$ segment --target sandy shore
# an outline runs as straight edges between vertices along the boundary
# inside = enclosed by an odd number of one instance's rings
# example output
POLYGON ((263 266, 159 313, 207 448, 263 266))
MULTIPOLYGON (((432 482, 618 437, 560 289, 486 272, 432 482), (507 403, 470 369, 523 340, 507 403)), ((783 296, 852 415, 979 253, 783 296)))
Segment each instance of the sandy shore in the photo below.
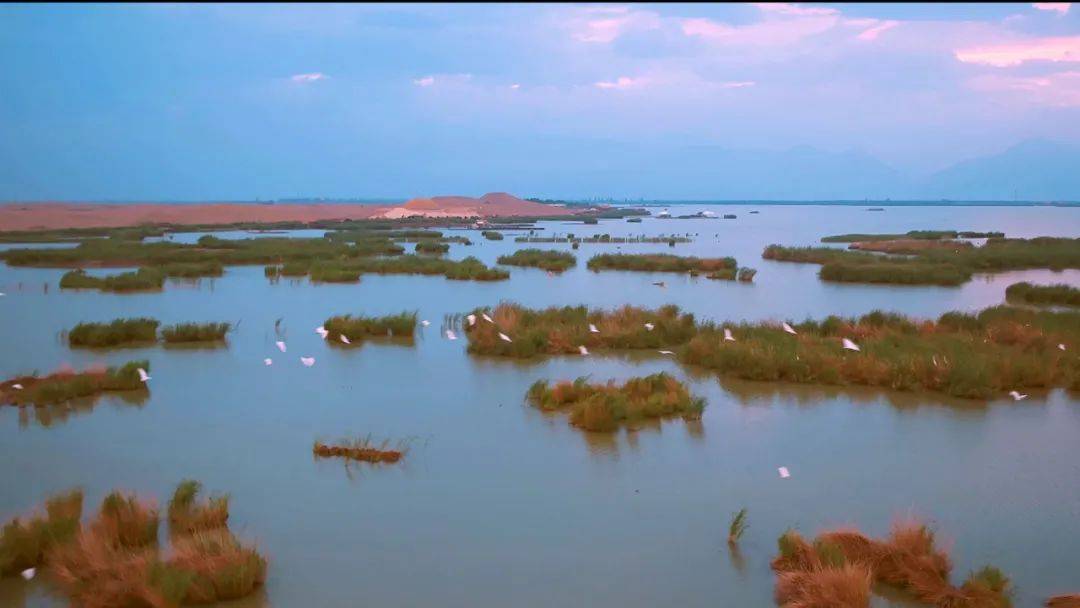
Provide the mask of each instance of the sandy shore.
POLYGON ((317 204, 203 203, 181 204, 159 203, 109 204, 87 203, 9 203, 0 205, 0 231, 11 231, 68 228, 113 227, 147 224, 226 224, 240 222, 266 222, 393 218, 416 216, 435 217, 504 217, 549 215, 567 213, 565 208, 527 201, 505 193, 490 193, 478 198, 451 196, 413 199, 403 204, 317 204))

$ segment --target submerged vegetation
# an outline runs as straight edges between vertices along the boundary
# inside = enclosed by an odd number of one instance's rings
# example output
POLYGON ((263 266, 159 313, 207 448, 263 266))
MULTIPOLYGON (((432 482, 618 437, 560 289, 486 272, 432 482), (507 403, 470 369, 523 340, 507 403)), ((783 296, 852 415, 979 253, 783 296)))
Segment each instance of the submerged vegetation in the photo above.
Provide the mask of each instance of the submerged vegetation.
POLYGON ((618 386, 614 381, 603 384, 591 384, 585 376, 572 381, 564 381, 551 385, 546 381, 538 381, 531 386, 526 396, 528 402, 535 407, 547 411, 569 411, 570 423, 588 431, 614 431, 622 425, 634 426, 644 420, 678 415, 690 420, 700 419, 705 403, 703 399, 692 396, 682 383, 665 373, 633 378, 618 386))
POLYGON ((1006 290, 1006 299, 1030 304, 1072 306, 1080 306, 1080 289, 1065 284, 1045 285, 1036 285, 1026 282, 1020 282, 1008 286, 1006 290))
POLYGON ((165 343, 170 344, 207 342, 221 342, 225 340, 226 335, 231 328, 231 324, 226 322, 210 322, 206 323, 184 323, 167 326, 162 329, 162 338, 165 343))
POLYGON ((935 246, 914 246, 911 240, 900 242, 887 240, 873 245, 857 243, 861 248, 909 255, 884 255, 824 247, 787 247, 771 244, 763 252, 764 259, 821 264, 820 278, 827 281, 914 284, 959 285, 969 280, 974 273, 1034 268, 1047 268, 1055 270, 1080 267, 1080 239, 1041 237, 1030 239, 995 238, 989 238, 984 246, 957 245, 950 242, 935 246))
POLYGON ((129 362, 119 368, 109 368, 91 369, 81 372, 67 371, 57 372, 47 376, 30 375, 17 377, 0 383, 0 403, 6 402, 15 405, 48 405, 60 403, 79 398, 93 397, 107 392, 145 390, 145 384, 141 381, 138 370, 150 371, 149 361, 144 360, 129 362))
POLYGON ((412 337, 417 323, 417 311, 379 317, 343 315, 331 317, 324 322, 323 326, 327 332, 327 338, 333 342, 339 342, 342 335, 351 341, 357 341, 372 337, 412 337))
POLYGON ((735 271, 737 264, 735 259, 731 257, 719 258, 708 258, 686 257, 667 254, 602 254, 591 257, 586 266, 592 271, 607 270, 648 271, 659 272, 700 272, 713 273, 727 271, 735 271))
POLYGON ((396 463, 403 457, 407 450, 403 442, 399 442, 392 448, 388 439, 377 443, 369 436, 353 439, 344 439, 334 444, 326 444, 316 440, 313 445, 313 453, 315 457, 320 458, 339 457, 351 460, 375 463, 396 463))
POLYGON ((107 323, 79 323, 67 333, 68 344, 72 347, 88 347, 97 348, 112 347, 155 342, 157 338, 157 329, 160 321, 150 318, 120 318, 107 323))
POLYGON ((943 608, 1007 608, 1011 606, 1011 587, 1009 579, 996 568, 989 566, 971 574, 959 588, 949 583, 952 562, 945 551, 936 547, 934 534, 926 525, 913 521, 894 524, 889 537, 883 540, 872 539, 851 528, 821 533, 811 544, 795 531, 788 530, 778 540, 779 554, 771 563, 778 576, 776 592, 778 603, 788 607, 817 606, 868 607, 871 582, 886 584, 902 589, 919 601, 943 608))
POLYGON ((520 249, 511 254, 499 256, 497 260, 497 264, 534 267, 554 272, 561 272, 575 266, 577 262, 576 256, 570 253, 551 250, 529 249, 520 249))

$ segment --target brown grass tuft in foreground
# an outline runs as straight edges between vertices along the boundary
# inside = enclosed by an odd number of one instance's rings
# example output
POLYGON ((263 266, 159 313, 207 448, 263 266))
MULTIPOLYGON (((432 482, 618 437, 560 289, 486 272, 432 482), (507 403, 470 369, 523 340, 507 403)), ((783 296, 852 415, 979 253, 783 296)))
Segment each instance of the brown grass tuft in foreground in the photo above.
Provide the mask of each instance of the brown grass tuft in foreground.
POLYGON ((125 495, 115 491, 104 498, 97 520, 90 525, 93 530, 118 547, 134 549, 156 544, 159 519, 157 510, 151 503, 139 500, 133 495, 125 495))
POLYGON ((376 463, 397 463, 407 451, 401 443, 394 447, 398 449, 390 449, 390 440, 385 440, 377 445, 369 436, 361 438, 341 440, 337 445, 323 443, 315 440, 313 447, 313 452, 316 457, 324 458, 333 457, 340 457, 352 460, 376 463))
POLYGON ((198 481, 192 480, 183 480, 177 487, 169 504, 168 513, 170 531, 175 535, 192 534, 196 532, 226 527, 229 515, 229 499, 228 495, 212 497, 206 501, 200 503, 197 499, 202 487, 198 481))
POLYGON ((819 566, 809 570, 792 571, 778 574, 775 595, 777 603, 784 608, 865 608, 869 606, 872 577, 869 569, 861 565, 845 564, 840 566, 819 566))

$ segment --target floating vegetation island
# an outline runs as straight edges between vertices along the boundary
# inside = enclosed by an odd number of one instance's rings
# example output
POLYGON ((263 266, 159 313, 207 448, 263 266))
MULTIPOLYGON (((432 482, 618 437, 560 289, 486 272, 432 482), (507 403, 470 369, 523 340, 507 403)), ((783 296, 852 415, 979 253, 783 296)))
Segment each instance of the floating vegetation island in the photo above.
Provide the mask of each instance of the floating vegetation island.
POLYGON ((313 453, 316 458, 326 458, 335 457, 344 458, 348 460, 375 463, 395 463, 401 460, 407 450, 403 441, 391 448, 389 439, 377 443, 370 436, 356 439, 344 439, 334 444, 327 444, 316 440, 313 445, 313 453))
POLYGON ((662 244, 687 243, 692 242, 690 238, 681 236, 666 236, 648 237, 644 235, 621 237, 613 237, 609 234, 605 234, 586 237, 579 237, 571 234, 563 236, 542 237, 533 235, 516 237, 514 242, 527 243, 563 243, 612 244, 628 244, 641 243, 662 244))
POLYGON ((511 254, 499 256, 497 260, 497 264, 530 267, 534 267, 554 272, 561 272, 575 266, 577 262, 576 256, 571 253, 551 250, 543 250, 530 248, 518 250, 511 254))
POLYGON ((612 381, 605 384, 589 383, 585 376, 572 381, 564 381, 551 385, 542 379, 533 384, 527 392, 526 399, 533 406, 546 411, 568 411, 571 424, 588 431, 613 431, 622 426, 634 427, 643 420, 677 416, 690 420, 699 420, 705 406, 705 400, 691 395, 685 385, 664 372, 647 376, 632 378, 620 385, 612 381))
POLYGON ((145 390, 145 384, 141 381, 138 370, 150 371, 149 361, 143 360, 129 362, 118 368, 105 368, 88 370, 81 372, 57 372, 47 376, 28 375, 16 377, 0 383, 0 403, 9 403, 13 405, 50 405, 82 398, 94 397, 104 393, 145 390))
POLYGON ((1065 284, 1045 285, 1036 285, 1026 282, 1020 282, 1008 286, 1006 290, 1006 298, 1010 300, 1028 304, 1045 305, 1080 306, 1080 289, 1065 284))
POLYGON ((399 314, 377 317, 357 315, 341 315, 328 318, 322 325, 327 332, 327 339, 333 342, 341 342, 342 335, 352 342, 361 341, 368 338, 377 337, 413 337, 417 323, 417 312, 403 312, 399 314))
MULTIPOLYGON (((158 340, 157 329, 160 324, 158 320, 150 318, 120 318, 109 322, 93 323, 80 323, 67 332, 68 345, 75 348, 105 348, 153 344, 158 340)), ((166 343, 176 344, 185 343, 224 343, 226 335, 231 328, 231 324, 226 322, 210 322, 208 323, 182 323, 164 327, 161 332, 161 339, 166 343)))

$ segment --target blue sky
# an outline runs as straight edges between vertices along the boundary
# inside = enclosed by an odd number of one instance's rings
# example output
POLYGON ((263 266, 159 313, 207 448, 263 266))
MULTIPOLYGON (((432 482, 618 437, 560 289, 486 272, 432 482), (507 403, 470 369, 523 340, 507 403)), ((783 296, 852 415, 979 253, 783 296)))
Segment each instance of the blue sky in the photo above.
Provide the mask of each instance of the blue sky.
POLYGON ((872 156, 904 175, 919 176, 1032 139, 1080 143, 1080 8, 1060 3, 976 5, 844 4, 694 5, 605 4, 509 5, 9 5, 0 7, 0 199, 242 199, 300 196, 398 197, 505 190, 525 196, 665 196, 662 180, 641 192, 619 190, 618 171, 634 162, 662 173, 678 169, 695 149, 715 147, 751 156, 808 147, 829 153, 872 156))

